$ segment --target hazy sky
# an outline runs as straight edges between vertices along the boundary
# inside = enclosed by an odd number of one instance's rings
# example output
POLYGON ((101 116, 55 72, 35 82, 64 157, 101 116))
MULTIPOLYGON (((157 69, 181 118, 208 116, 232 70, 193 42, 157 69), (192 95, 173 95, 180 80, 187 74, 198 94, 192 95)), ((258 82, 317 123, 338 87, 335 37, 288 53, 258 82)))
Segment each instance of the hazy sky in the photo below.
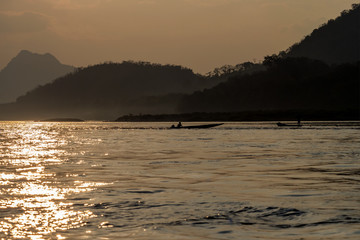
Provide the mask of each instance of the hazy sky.
POLYGON ((264 56, 284 50, 302 38, 327 20, 336 17, 345 9, 350 9, 352 3, 358 3, 358 0, 0 0, 0 70, 22 49, 38 53, 51 53, 63 63, 78 66, 85 66, 106 61, 141 60, 157 63, 182 65, 191 68, 196 72, 204 73, 226 64, 237 64, 245 61, 262 60, 264 56))

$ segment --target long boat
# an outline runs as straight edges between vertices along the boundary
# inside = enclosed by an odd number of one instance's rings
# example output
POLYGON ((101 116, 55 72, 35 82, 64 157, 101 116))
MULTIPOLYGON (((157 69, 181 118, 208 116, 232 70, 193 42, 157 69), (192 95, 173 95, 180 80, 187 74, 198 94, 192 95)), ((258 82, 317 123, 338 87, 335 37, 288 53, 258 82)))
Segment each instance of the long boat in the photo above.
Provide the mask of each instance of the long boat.
POLYGON ((173 125, 173 126, 169 128, 172 129, 197 129, 206 128, 210 128, 218 126, 223 125, 223 123, 218 123, 214 124, 210 124, 196 125, 186 126, 182 126, 178 127, 173 125))
POLYGON ((300 124, 287 124, 279 122, 278 121, 277 126, 282 127, 302 127, 302 125, 300 124))

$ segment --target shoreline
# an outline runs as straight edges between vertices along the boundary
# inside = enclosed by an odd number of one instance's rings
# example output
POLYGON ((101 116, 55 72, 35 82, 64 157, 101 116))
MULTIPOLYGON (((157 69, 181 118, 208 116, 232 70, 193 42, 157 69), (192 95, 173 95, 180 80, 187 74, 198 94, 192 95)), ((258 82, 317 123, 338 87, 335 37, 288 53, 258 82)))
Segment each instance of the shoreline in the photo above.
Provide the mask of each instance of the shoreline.
POLYGON ((356 110, 346 110, 332 111, 322 110, 318 111, 314 110, 301 110, 297 111, 293 110, 287 111, 254 111, 232 112, 218 112, 214 113, 210 112, 200 112, 176 114, 142 114, 134 115, 132 114, 124 115, 113 121, 118 122, 179 122, 177 121, 186 122, 207 122, 220 121, 225 122, 250 121, 296 121, 300 119, 302 121, 355 121, 360 120, 360 111, 356 110))

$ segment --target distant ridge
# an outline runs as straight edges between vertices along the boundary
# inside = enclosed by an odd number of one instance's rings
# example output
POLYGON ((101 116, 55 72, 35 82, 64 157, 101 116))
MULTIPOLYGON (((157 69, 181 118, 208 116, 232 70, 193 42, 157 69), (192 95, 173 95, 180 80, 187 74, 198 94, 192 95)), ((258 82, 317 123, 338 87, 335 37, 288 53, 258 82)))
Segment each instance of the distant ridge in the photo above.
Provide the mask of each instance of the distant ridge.
POLYGON ((73 71, 75 68, 71 66, 62 64, 52 55, 48 53, 42 54, 33 53, 27 50, 22 50, 9 62, 5 68, 0 71, 0 103, 4 103, 13 102, 20 96, 40 85, 48 83, 57 78, 73 71))

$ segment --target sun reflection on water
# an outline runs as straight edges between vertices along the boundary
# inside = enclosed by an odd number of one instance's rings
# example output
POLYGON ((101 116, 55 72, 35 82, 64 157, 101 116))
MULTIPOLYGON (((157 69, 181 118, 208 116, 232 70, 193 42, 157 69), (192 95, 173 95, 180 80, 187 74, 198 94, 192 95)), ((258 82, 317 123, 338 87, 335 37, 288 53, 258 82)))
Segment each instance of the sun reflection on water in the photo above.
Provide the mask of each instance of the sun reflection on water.
MULTIPOLYGON (((95 216, 91 211, 85 210, 76 210, 71 202, 67 199, 69 195, 93 190, 98 184, 84 181, 78 182, 62 179, 71 178, 73 174, 68 173, 58 177, 56 172, 49 170, 52 165, 62 164, 68 157, 66 152, 60 148, 68 143, 61 137, 62 133, 51 128, 51 125, 47 126, 43 124, 14 123, 11 128, 7 129, 2 133, 0 147, 0 239, 45 239, 47 235, 63 230, 80 227, 86 224, 86 220, 95 216)), ((56 239, 64 239, 60 234, 56 234, 56 239)))

